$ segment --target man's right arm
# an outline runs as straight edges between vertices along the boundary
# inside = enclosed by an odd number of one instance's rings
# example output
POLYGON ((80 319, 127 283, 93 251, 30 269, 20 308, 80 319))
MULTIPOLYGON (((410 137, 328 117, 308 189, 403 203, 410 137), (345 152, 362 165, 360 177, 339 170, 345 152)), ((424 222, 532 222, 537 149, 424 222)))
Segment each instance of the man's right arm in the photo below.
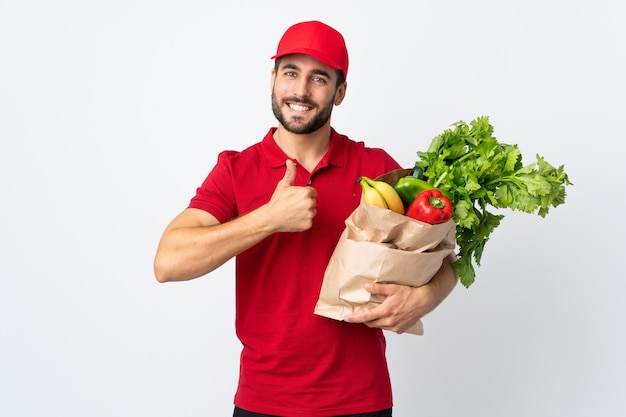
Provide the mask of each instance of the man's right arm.
POLYGON ((156 278, 159 282, 191 280, 211 272, 239 253, 249 248, 275 232, 296 232, 310 229, 315 214, 316 194, 314 188, 293 186, 296 171, 295 164, 288 160, 284 178, 278 183, 270 201, 266 204, 242 216, 225 223, 220 223, 213 215, 200 209, 188 208, 178 215, 167 227, 159 243, 154 262, 154 270, 156 278))

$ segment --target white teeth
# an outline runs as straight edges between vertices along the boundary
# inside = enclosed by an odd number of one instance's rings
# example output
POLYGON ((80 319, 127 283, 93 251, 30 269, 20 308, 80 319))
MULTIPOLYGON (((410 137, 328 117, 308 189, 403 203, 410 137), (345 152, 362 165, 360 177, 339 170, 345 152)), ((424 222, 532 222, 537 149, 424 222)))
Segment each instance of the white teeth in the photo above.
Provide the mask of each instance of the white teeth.
POLYGON ((296 111, 305 111, 309 110, 309 107, 307 106, 300 105, 294 104, 290 104, 290 108, 291 108, 296 111))

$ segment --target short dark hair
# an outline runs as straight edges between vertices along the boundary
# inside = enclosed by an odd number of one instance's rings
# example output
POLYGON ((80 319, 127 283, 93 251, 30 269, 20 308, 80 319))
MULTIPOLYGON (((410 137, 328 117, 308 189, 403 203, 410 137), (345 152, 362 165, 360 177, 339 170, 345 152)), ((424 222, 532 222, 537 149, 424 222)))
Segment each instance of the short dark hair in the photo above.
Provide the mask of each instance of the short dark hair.
MULTIPOLYGON (((337 75, 336 88, 337 88, 345 82, 345 78, 342 70, 335 70, 335 71, 337 75)), ((282 59, 282 57, 280 57, 275 59, 275 62, 274 69, 277 73, 278 72, 279 66, 282 59)))

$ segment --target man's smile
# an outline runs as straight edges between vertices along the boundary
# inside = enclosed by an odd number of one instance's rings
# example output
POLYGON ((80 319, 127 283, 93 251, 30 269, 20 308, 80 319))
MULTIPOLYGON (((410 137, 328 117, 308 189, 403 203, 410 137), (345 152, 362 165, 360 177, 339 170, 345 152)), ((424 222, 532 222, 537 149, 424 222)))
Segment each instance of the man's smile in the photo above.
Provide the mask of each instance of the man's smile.
POLYGON ((287 103, 288 107, 293 110, 299 112, 304 112, 308 111, 312 109, 312 107, 307 105, 296 103, 287 103))

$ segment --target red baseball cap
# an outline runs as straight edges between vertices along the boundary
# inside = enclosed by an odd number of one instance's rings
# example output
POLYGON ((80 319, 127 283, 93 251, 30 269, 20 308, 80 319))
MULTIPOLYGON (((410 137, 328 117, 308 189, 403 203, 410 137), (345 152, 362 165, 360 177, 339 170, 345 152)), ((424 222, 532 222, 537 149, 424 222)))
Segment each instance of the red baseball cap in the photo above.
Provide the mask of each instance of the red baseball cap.
POLYGON ((288 28, 279 42, 276 54, 270 58, 275 59, 286 55, 302 53, 312 56, 332 68, 343 71, 344 78, 347 78, 348 66, 348 53, 343 36, 335 29, 319 21, 308 21, 295 24, 288 28))

